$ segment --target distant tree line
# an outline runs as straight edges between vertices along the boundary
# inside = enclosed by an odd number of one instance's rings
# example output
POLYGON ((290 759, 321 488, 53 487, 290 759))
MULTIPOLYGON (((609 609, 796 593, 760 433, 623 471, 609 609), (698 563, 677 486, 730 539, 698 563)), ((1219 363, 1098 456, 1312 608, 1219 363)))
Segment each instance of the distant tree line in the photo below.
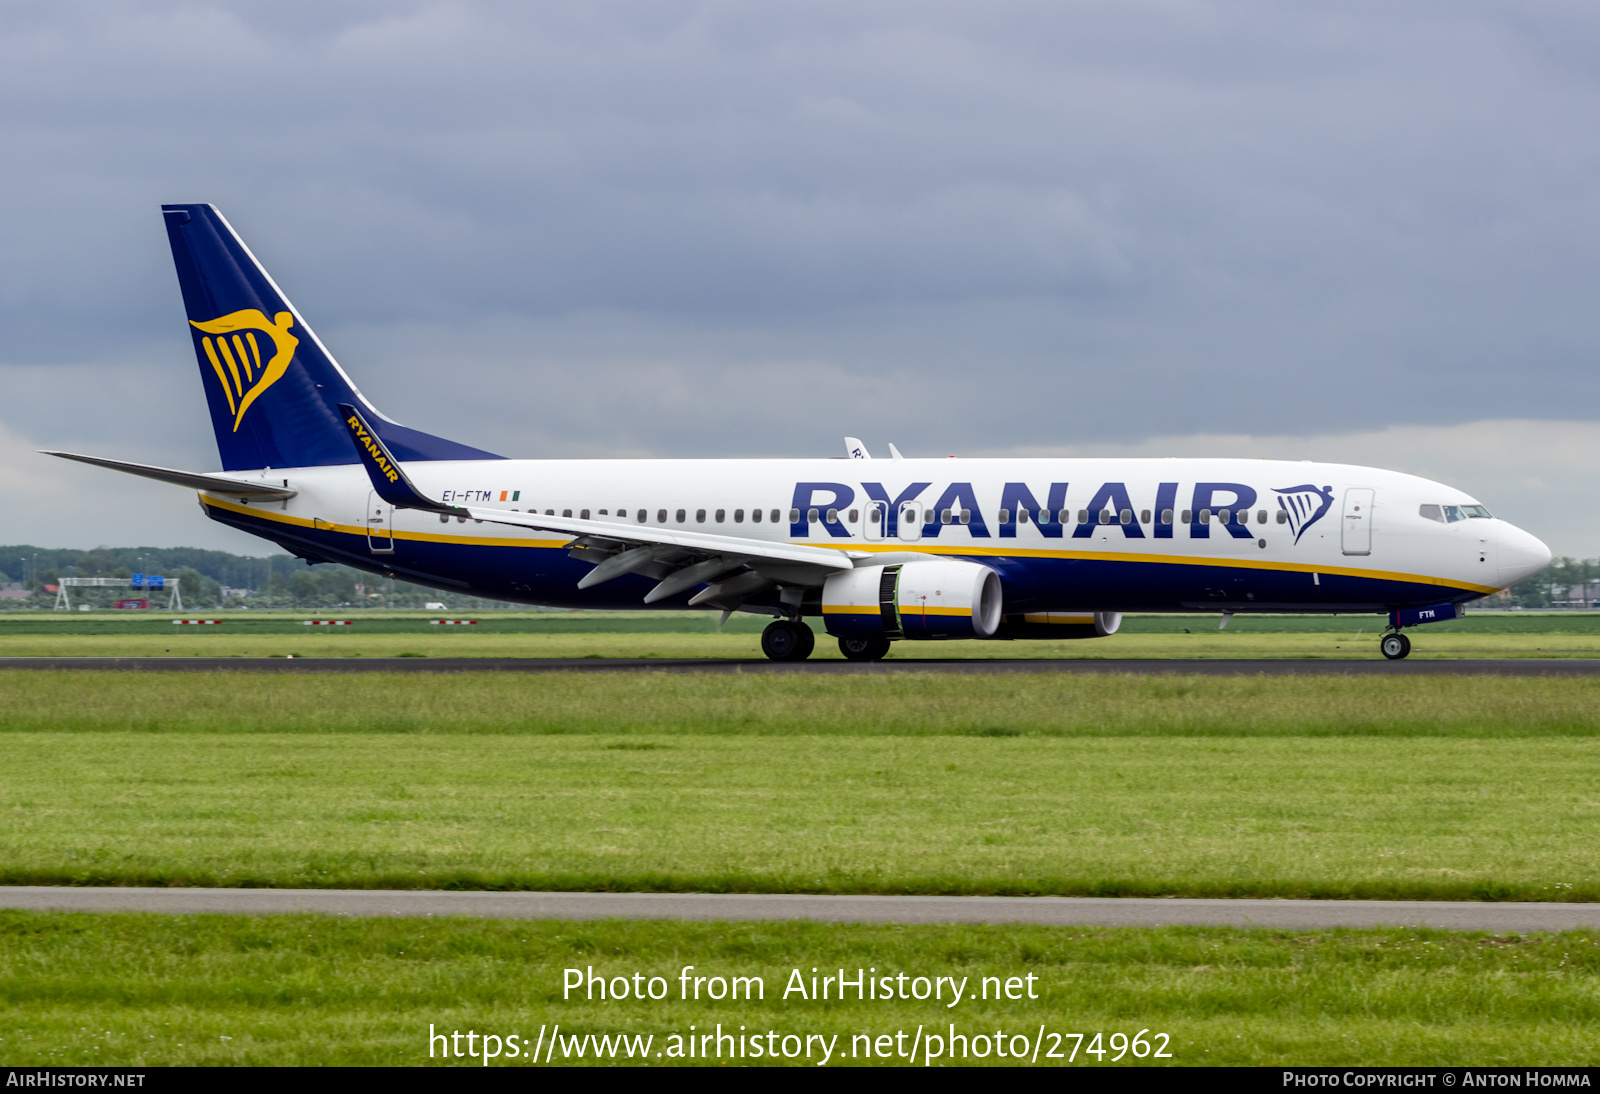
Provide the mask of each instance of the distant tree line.
POLYGON ((1514 586, 1500 598, 1509 601, 1509 606, 1536 608, 1592 607, 1600 601, 1600 559, 1580 559, 1562 557, 1556 559, 1541 573, 1514 586))
MULTIPOLYGON (((57 585, 61 577, 129 578, 136 573, 179 579, 185 609, 232 607, 312 609, 337 608, 421 608, 430 602, 444 603, 450 610, 482 610, 510 605, 380 577, 335 563, 310 566, 286 554, 253 557, 197 548, 99 547, 88 550, 0 545, 0 609, 49 608, 55 603, 57 593, 44 587, 57 585)), ((147 598, 154 608, 166 608, 167 594, 159 589, 112 588, 70 588, 72 604, 107 608, 117 600, 147 598)))

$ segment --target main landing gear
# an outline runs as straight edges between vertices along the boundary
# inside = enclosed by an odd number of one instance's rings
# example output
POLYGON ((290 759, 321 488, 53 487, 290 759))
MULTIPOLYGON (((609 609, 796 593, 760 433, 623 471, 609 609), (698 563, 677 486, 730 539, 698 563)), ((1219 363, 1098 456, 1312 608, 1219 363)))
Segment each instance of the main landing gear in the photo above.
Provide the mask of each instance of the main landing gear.
POLYGON ((839 638, 838 643, 841 652, 845 658, 854 661, 880 661, 889 651, 891 644, 889 638, 878 638, 839 638))
POLYGON ((1411 651, 1411 644, 1408 637, 1397 631, 1386 635, 1381 639, 1380 648, 1383 655, 1386 659, 1395 660, 1406 658, 1411 651))
POLYGON ((764 654, 772 661, 800 661, 809 657, 815 648, 815 635, 807 625, 799 621, 777 620, 767 626, 761 636, 761 647, 764 654))

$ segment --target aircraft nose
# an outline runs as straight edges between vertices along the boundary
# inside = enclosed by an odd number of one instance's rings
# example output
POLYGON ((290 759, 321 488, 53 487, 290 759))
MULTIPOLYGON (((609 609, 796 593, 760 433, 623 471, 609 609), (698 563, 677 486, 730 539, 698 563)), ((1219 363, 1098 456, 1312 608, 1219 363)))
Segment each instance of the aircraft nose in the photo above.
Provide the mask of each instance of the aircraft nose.
POLYGON ((1513 525, 1503 524, 1498 539, 1499 583, 1502 587, 1507 588, 1540 572, 1548 566, 1552 558, 1552 553, 1546 544, 1531 534, 1513 525))

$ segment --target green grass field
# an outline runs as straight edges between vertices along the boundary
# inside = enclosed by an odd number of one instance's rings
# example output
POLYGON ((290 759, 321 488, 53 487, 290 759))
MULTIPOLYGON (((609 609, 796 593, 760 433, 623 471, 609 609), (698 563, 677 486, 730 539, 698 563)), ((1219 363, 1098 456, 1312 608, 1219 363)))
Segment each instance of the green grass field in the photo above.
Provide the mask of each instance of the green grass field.
MULTIPOLYGON (((1490 677, 788 676, 673 673, 294 676, 7 671, 0 672, 0 883, 175 884, 1600 900, 1600 680, 1490 677)), ((1578 1064, 1591 1062, 1600 1008, 1595 933, 1500 938, 1427 931, 1320 932, 417 920, 0 913, 0 1064, 427 1063, 427 1026, 531 1037, 560 1022, 565 1036, 651 1035, 658 1051, 689 1025, 838 1038, 834 1057, 919 1026, 993 1033, 1168 1033, 1173 1064, 1578 1064), (780 999, 789 970, 816 966, 976 978, 1037 975, 1040 1000, 826 1004, 780 999), (685 963, 708 975, 765 977, 768 1002, 604 1003, 560 999, 563 968, 674 978, 685 963)), ((505 623, 529 630, 416 636, 397 618, 388 634, 305 636, 280 619, 205 640, 357 651, 495 648, 694 649, 755 636, 649 630, 539 632, 552 616, 505 623)), ((1326 631, 1234 632, 1128 633, 1126 641, 1230 651, 1345 640, 1326 631)), ((90 653, 95 643, 174 643, 164 632, 73 634, 102 620, 43 618, 0 639, 90 653)), ((1600 634, 1442 631, 1438 641, 1576 647, 1600 634)))
MULTIPOLYGON (((0 656, 157 656, 326 657, 760 657, 759 636, 766 619, 743 613, 718 631, 715 613, 683 612, 483 612, 474 627, 432 626, 426 621, 442 613, 190 612, 186 617, 222 618, 222 626, 173 626, 174 613, 80 613, 16 612, 0 614, 0 656), (302 622, 313 617, 354 619, 352 627, 309 627, 302 622)), ((898 642, 890 658, 1234 658, 1273 657, 1374 658, 1385 619, 1381 616, 1238 616, 1221 632, 1217 615, 1132 615, 1114 637, 1083 641, 898 642)), ((1600 613, 1505 613, 1501 611, 1411 630, 1415 657, 1600 657, 1600 613)), ((813 619, 819 658, 839 659, 837 646, 813 619)))
MULTIPOLYGON (((429 1031, 491 1033, 501 1042, 493 1066, 535 1066, 521 1044, 558 1025, 563 1039, 549 1064, 595 1063, 592 1036, 652 1037, 643 1063, 702 1063, 668 1055, 689 1031, 785 1037, 833 1037, 831 1064, 924 1065, 930 1045, 908 1060, 917 1027, 941 1035, 939 1064, 1019 1064, 1033 1061, 972 1057, 1001 1031, 1013 1052, 1045 1035, 1038 1065, 1590 1065, 1600 1027, 1600 938, 1590 931, 1516 938, 1409 930, 1290 933, 1199 929, 1109 930, 1011 927, 621 922, 490 922, 450 919, 353 921, 314 916, 0 915, 0 1056, 8 1065, 359 1064, 484 1066, 483 1058, 429 1058, 429 1031), (950 976, 967 983, 963 1001, 857 1000, 782 998, 791 976, 868 968, 881 975, 950 976), (661 1001, 563 999, 564 972, 571 967, 605 976, 661 976, 661 1001), (702 977, 760 977, 764 995, 759 1001, 680 1000, 680 972, 687 963, 702 977), (1171 1059, 1134 1058, 1126 1046, 1139 1032, 1165 1050, 1171 1059), (948 1058, 950 1026, 967 1039, 965 1057, 948 1058), (1021 999, 994 998, 1012 976, 1021 999), (576 1038, 585 1046, 584 1059, 563 1058, 576 1038)), ((809 1064, 820 1064, 824 1042, 816 1041, 809 1064)))
POLYGON ((890 679, 587 674, 316 677, 190 676, 12 672, 0 677, 0 880, 7 882, 880 892, 955 892, 1547 899, 1600 899, 1592 846, 1600 827, 1594 681, 1537 679, 1045 678, 907 676, 890 679))

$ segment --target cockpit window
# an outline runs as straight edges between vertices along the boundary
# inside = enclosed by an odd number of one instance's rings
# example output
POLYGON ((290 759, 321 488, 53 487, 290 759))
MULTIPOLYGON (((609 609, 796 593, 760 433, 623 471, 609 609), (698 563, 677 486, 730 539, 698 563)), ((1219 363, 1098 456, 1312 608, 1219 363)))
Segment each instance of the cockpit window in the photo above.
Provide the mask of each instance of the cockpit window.
POLYGON ((1442 507, 1436 504, 1422 504, 1419 509, 1420 517, 1441 523, 1445 522, 1442 507))
POLYGON ((1491 515, 1487 509, 1480 505, 1467 505, 1461 507, 1464 513, 1470 518, 1477 518, 1490 519, 1491 515))
POLYGON ((1466 515, 1459 506, 1447 505, 1443 507, 1446 522, 1451 523, 1458 522, 1467 519, 1466 515))

